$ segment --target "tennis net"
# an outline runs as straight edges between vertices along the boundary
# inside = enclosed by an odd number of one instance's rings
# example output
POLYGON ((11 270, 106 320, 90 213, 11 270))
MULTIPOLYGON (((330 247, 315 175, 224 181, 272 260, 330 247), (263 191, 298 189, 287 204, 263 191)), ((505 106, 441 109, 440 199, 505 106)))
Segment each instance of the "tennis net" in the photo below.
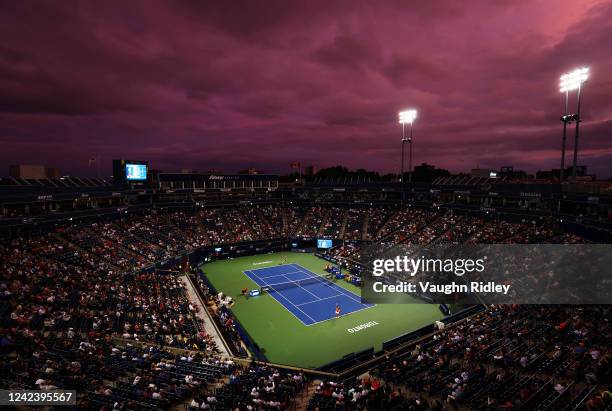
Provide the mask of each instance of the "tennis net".
POLYGON ((265 288, 276 291, 280 291, 285 289, 306 286, 304 285, 316 284, 318 283, 324 285, 332 285, 329 281, 323 278, 319 277, 311 277, 306 279, 270 284, 265 284, 261 285, 261 288, 265 288))

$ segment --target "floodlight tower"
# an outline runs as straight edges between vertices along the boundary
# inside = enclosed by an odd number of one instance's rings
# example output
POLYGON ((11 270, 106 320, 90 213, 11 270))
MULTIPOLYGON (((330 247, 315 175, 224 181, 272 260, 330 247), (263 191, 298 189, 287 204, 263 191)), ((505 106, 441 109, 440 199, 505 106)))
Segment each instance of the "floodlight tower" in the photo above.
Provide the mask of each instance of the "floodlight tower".
POLYGON ((409 110, 406 110, 399 113, 399 122, 402 126, 401 154, 401 173, 402 195, 402 206, 405 200, 404 179, 404 146, 406 142, 410 142, 409 161, 409 183, 412 184, 412 139, 413 123, 417 116, 417 112, 414 108, 409 110), (410 123, 410 136, 406 139, 405 130, 405 125, 410 123))
POLYGON ((564 102, 564 114, 561 118, 563 125, 563 133, 561 158, 560 179, 561 183, 564 179, 565 163, 566 131, 568 123, 575 121, 576 123, 574 150, 572 172, 572 179, 576 180, 577 156, 578 148, 580 116, 581 98, 581 86, 588 80, 589 74, 589 67, 582 67, 560 77, 560 92, 565 93, 564 102), (569 92, 576 89, 577 101, 577 109, 575 114, 568 114, 568 106, 569 92))

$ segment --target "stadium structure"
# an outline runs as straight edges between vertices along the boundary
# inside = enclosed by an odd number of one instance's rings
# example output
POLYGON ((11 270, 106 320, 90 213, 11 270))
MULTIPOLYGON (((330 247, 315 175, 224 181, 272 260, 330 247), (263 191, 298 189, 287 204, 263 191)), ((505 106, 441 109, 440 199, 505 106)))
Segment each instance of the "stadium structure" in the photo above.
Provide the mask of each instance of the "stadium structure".
POLYGON ((145 182, 147 162, 116 163, 117 171, 126 166, 126 175, 112 181, 96 178, 63 177, 40 179, 3 178, 0 182, 1 311, 1 389, 75 390, 77 409, 295 409, 322 410, 385 409, 389 410, 468 409, 591 410, 609 408, 610 348, 610 306, 521 305, 371 304, 360 299, 361 251, 370 244, 567 244, 612 242, 612 194, 588 183, 524 184, 491 177, 445 177, 428 184, 418 183, 319 180, 304 184, 280 184, 277 175, 159 174, 145 182))

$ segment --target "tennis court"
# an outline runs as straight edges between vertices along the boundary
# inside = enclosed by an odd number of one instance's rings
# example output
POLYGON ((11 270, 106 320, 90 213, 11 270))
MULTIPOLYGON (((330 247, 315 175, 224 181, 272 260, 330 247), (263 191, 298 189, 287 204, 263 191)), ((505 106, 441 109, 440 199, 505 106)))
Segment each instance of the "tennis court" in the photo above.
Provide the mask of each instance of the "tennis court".
MULTIPOLYGON (((299 320, 295 313, 300 311, 295 308, 288 309, 284 305, 290 305, 274 292, 246 299, 241 292, 244 288, 254 289, 264 283, 263 278, 257 282, 257 277, 263 277, 296 271, 307 271, 324 279, 324 267, 330 263, 310 253, 277 252, 213 261, 202 265, 202 270, 217 292, 222 292, 234 300, 231 311, 252 339, 262 350, 269 361, 299 367, 316 368, 349 354, 373 347, 377 351, 382 349, 382 343, 398 336, 430 324, 444 317, 436 304, 380 304, 344 315, 339 318, 315 323, 300 313, 306 321, 299 320), (349 330, 374 321, 377 325, 355 332, 349 330), (295 264, 304 270, 281 268, 289 264, 295 264), (261 272, 257 271, 264 267, 273 270, 261 272)), ((334 317, 335 303, 334 298, 308 304, 314 306, 321 305, 319 319, 334 317), (329 301, 329 305, 323 307, 324 301, 329 301)), ((360 288, 346 281, 337 281, 333 284, 358 300, 360 288)), ((315 300, 310 294, 298 302, 281 288, 281 294, 297 304, 315 300)), ((339 302, 344 314, 350 311, 349 302, 339 302)), ((313 316, 307 305, 301 309, 313 316)), ((296 273, 289 278, 305 278, 296 273)), ((322 294, 317 294, 319 299, 325 298, 322 294)), ((335 295, 328 291, 325 296, 335 295)), ((271 284, 273 277, 267 279, 271 284)), ((308 291, 314 291, 307 286, 308 291)))
POLYGON ((371 304, 363 304, 360 297, 349 291, 308 270, 297 264, 285 264, 281 265, 244 271, 244 273, 259 286, 268 288, 271 296, 305 325, 311 325, 334 318, 336 305, 340 306, 342 316, 375 306, 371 304))

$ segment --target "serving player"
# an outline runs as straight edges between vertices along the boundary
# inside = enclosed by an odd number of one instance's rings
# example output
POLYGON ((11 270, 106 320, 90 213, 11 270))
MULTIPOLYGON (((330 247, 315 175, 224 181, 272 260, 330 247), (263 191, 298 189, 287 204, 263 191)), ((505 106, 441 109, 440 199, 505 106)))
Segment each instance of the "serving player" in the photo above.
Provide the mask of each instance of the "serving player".
POLYGON ((339 318, 341 314, 341 309, 339 304, 336 304, 335 311, 335 318, 339 318))

